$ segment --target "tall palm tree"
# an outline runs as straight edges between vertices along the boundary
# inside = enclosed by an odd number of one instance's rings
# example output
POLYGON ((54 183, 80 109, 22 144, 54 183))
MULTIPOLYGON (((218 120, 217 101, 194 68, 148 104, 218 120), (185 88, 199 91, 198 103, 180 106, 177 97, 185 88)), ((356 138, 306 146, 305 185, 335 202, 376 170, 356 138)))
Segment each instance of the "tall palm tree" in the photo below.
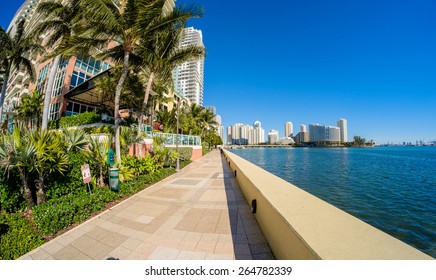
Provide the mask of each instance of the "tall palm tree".
POLYGON ((7 34, 0 26, 0 69, 4 70, 3 80, 4 78, 0 98, 0 120, 2 119, 4 99, 5 99, 7 85, 9 76, 13 67, 17 69, 24 68, 30 76, 31 80, 34 80, 34 68, 27 56, 31 51, 40 51, 41 47, 33 42, 31 38, 24 35, 24 21, 20 21, 17 25, 16 33, 12 36, 9 31, 7 34))
POLYGON ((63 54, 55 51, 58 45, 68 45, 70 37, 71 37, 74 31, 77 31, 81 17, 83 13, 79 4, 78 6, 80 0, 70 0, 64 1, 54 0, 40 3, 37 8, 37 12, 46 17, 45 20, 40 23, 35 30, 35 34, 38 36, 45 33, 49 35, 46 46, 54 49, 53 54, 57 54, 53 60, 48 79, 44 100, 44 106, 42 122, 42 129, 47 129, 49 112, 50 101, 57 71, 63 54))
POLYGON ((114 62, 122 64, 122 73, 118 82, 114 98, 115 108, 114 112, 115 116, 115 146, 117 162, 121 163, 120 140, 120 123, 119 108, 122 89, 128 73, 131 61, 140 60, 136 53, 137 48, 142 44, 141 38, 152 38, 156 32, 172 24, 191 17, 190 13, 181 12, 178 8, 168 15, 163 15, 163 8, 166 0, 130 0, 122 1, 119 5, 111 0, 81 0, 80 2, 84 9, 84 14, 87 22, 85 31, 72 38, 72 44, 75 46, 68 49, 73 53, 81 52, 94 54, 98 59, 111 58, 114 62))
MULTIPOLYGON (((187 21, 190 18, 185 18, 174 22, 165 29, 157 31, 154 37, 146 38, 145 37, 139 49, 140 56, 142 57, 146 75, 148 78, 143 104, 141 112, 145 112, 154 80, 157 77, 164 81, 172 79, 172 70, 181 64, 191 59, 200 59, 204 57, 205 51, 204 47, 191 45, 190 46, 180 47, 179 43, 187 21)), ((193 17, 201 17, 201 10, 193 5, 190 9, 184 10, 177 8, 175 10, 180 13, 184 13, 193 17)), ((141 133, 142 119, 138 120, 138 136, 141 133)))
POLYGON ((40 126, 41 122, 40 123, 43 107, 43 97, 38 91, 34 90, 33 92, 22 97, 21 102, 15 109, 17 113, 17 119, 21 121, 26 124, 27 130, 33 127, 36 128, 40 126))

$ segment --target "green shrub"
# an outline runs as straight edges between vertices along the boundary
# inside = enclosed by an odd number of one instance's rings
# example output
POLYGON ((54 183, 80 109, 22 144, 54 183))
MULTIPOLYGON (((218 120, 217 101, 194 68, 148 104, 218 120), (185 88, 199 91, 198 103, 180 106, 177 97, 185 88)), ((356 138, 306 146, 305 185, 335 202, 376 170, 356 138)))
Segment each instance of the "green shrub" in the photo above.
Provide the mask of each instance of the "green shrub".
POLYGON ((43 244, 44 240, 32 229, 31 224, 27 219, 20 215, 0 214, 0 260, 8 260, 15 259, 32 250, 43 244))
POLYGON ((22 188, 15 182, 0 182, 0 211, 11 213, 16 212, 20 210, 24 210, 26 208, 26 204, 22 194, 20 190, 22 188))
MULTIPOLYGON (((60 197, 69 194, 77 194, 86 193, 86 186, 83 182, 83 179, 81 170, 81 166, 89 162, 88 158, 84 152, 68 152, 69 162, 69 169, 64 176, 61 177, 57 175, 56 176, 52 176, 46 181, 48 181, 46 194, 48 199, 60 197)), ((96 170, 90 163, 91 172, 96 170)))
POLYGON ((77 115, 61 117, 59 121, 59 127, 67 127, 76 126, 94 123, 102 121, 101 120, 101 116, 95 112, 83 112, 85 113, 77 114, 77 115))
MULTIPOLYGON (((182 161, 190 160, 192 156, 192 148, 184 147, 178 147, 179 159, 182 161)), ((175 152, 175 148, 169 148, 167 149, 174 150, 175 152)))
POLYGON ((89 134, 111 134, 111 135, 115 134, 115 130, 114 130, 113 126, 107 125, 102 125, 99 127, 89 127, 83 128, 84 131, 89 134))
POLYGON ((147 174, 152 173, 163 167, 150 157, 149 156, 140 158, 132 156, 127 156, 122 158, 122 165, 133 171, 135 176, 147 174))

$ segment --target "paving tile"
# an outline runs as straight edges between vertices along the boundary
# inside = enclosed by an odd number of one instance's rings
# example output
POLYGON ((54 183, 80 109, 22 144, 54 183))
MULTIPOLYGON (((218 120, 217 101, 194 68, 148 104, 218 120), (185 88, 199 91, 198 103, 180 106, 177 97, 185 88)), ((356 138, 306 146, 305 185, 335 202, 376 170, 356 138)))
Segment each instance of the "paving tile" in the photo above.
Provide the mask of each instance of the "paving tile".
POLYGON ((250 250, 253 256, 254 255, 255 255, 267 253, 271 253, 270 247, 269 247, 267 243, 259 243, 257 244, 249 244, 250 250))
POLYGON ((181 250, 178 256, 177 255, 177 260, 203 260, 205 259, 207 254, 206 253, 189 251, 185 250, 181 250))
POLYGON ((158 246, 148 258, 150 260, 175 260, 181 251, 177 249, 160 246, 158 246))
POLYGON ((143 242, 136 239, 130 238, 129 238, 123 242, 120 246, 121 247, 123 247, 132 251, 136 249, 136 248, 143 242))
POLYGON ((104 258, 104 259, 113 258, 117 259, 122 260, 126 259, 127 256, 133 252, 133 251, 128 249, 124 247, 119 246, 112 251, 107 254, 104 258))
POLYGON ((92 260, 93 258, 83 253, 74 247, 70 245, 68 245, 54 254, 53 257, 58 260, 92 260))

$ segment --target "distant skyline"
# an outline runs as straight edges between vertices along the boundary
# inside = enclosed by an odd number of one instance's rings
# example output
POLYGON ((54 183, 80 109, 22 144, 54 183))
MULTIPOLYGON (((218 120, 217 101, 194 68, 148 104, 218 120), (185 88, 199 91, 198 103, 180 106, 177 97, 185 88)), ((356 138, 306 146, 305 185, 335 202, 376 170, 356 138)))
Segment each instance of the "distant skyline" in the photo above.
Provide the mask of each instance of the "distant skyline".
MULTIPOLYGON (((313 0, 309 1, 296 0, 271 2, 242 0, 238 1, 179 1, 175 4, 196 3, 205 7, 205 14, 203 18, 191 20, 188 25, 201 30, 207 54, 205 62, 204 106, 215 106, 222 117, 224 127, 240 122, 252 125, 255 120, 260 120, 266 132, 276 128, 283 137, 283 125, 289 121, 293 122, 295 131, 302 124, 318 123, 335 126, 339 118, 347 118, 349 141, 355 135, 374 140, 378 143, 424 140, 436 140, 436 69, 436 37, 434 33, 436 26, 436 2, 431 0, 413 1, 398 0, 340 1, 313 0)), ((0 0, 2 11, 0 25, 6 29, 16 10, 24 2, 15 0, 9 1, 0 0)))

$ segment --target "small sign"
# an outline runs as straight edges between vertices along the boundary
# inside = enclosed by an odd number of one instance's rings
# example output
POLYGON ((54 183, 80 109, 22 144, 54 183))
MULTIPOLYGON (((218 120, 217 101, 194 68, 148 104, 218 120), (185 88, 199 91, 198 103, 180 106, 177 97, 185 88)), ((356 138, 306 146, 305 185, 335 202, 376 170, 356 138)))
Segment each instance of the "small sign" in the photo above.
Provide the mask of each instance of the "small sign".
POLYGON ((83 182, 86 184, 90 182, 91 180, 91 176, 90 171, 89 164, 84 164, 86 165, 81 166, 82 175, 83 179, 83 182))
POLYGON ((111 165, 115 164, 115 153, 113 149, 109 149, 107 157, 107 162, 110 166, 111 165))

